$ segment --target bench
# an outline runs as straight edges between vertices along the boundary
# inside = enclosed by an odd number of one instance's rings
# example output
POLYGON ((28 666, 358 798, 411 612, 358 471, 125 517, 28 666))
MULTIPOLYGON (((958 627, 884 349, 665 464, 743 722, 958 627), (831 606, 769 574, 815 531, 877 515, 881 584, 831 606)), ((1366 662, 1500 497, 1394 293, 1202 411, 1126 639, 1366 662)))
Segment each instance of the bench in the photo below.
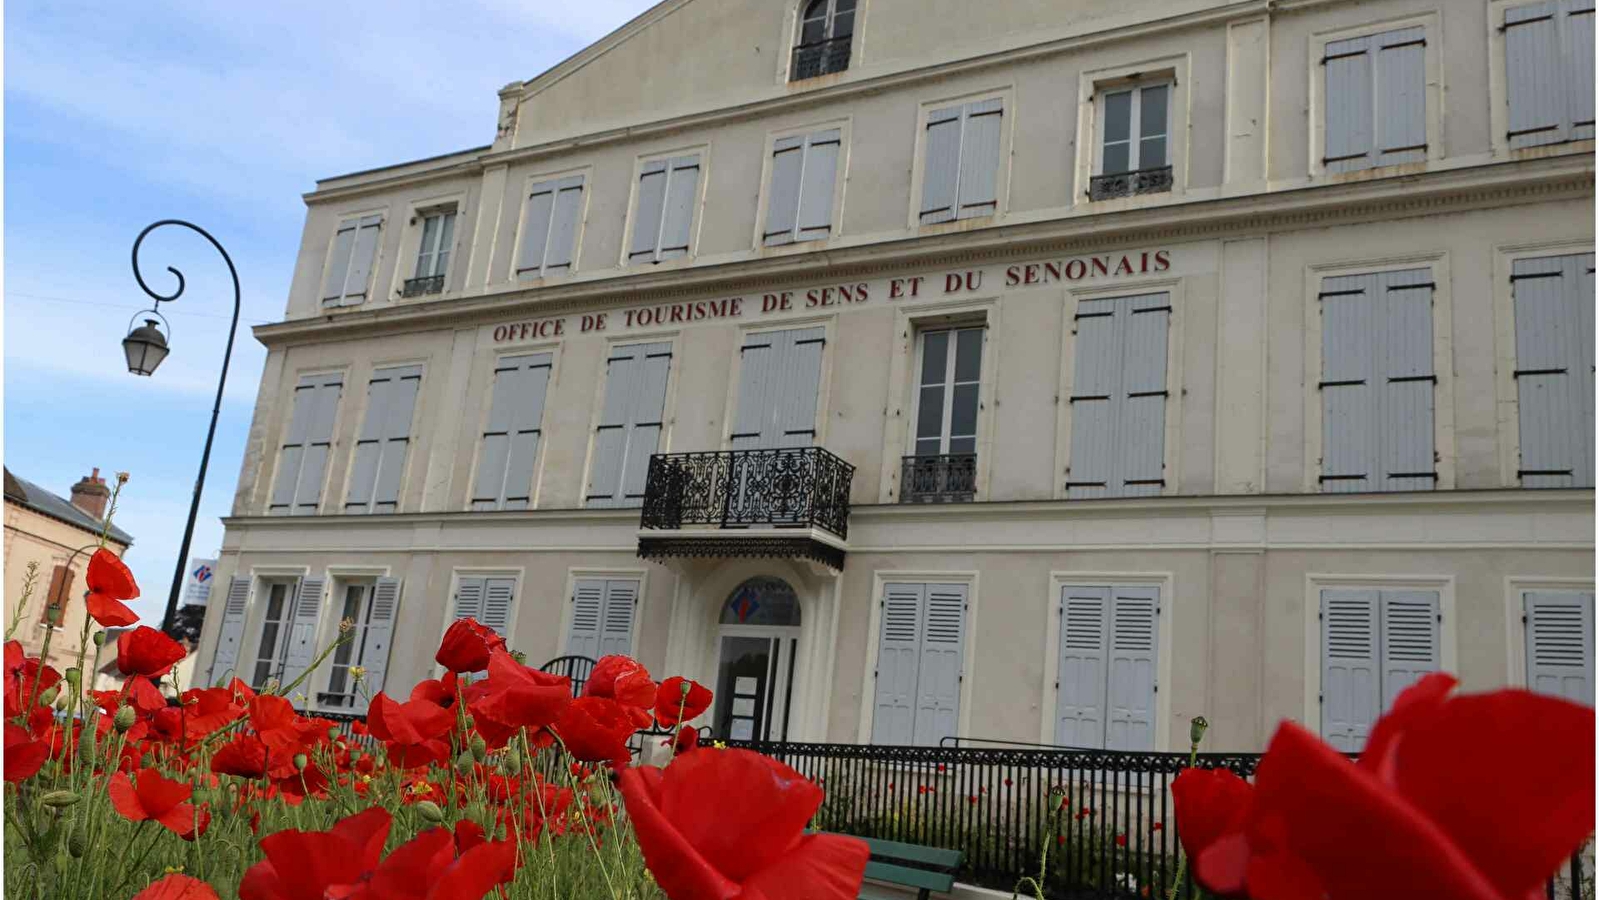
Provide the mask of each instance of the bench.
POLYGON ((865 877, 889 884, 918 890, 918 900, 928 900, 931 891, 946 893, 952 891, 956 872, 962 863, 965 854, 960 851, 880 839, 862 838, 869 846, 870 858, 865 870, 865 877))

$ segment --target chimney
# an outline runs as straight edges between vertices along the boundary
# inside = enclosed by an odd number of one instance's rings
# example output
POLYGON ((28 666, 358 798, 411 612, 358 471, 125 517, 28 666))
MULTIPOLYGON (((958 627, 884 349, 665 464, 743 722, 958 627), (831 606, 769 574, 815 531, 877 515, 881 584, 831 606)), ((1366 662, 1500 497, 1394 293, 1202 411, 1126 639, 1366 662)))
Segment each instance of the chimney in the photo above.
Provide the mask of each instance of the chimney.
POLYGON ((90 474, 72 486, 70 493, 70 500, 72 504, 97 520, 104 519, 110 492, 103 479, 98 476, 99 470, 97 466, 90 474))

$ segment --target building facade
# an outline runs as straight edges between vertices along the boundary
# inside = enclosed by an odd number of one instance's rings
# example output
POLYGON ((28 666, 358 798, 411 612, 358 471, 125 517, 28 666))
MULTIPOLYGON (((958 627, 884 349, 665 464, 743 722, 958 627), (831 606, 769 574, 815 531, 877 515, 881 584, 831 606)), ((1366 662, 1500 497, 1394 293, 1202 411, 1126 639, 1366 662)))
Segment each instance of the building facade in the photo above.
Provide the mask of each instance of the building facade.
POLYGON ((255 328, 269 352, 217 571, 226 599, 208 608, 201 671, 289 683, 349 618, 358 636, 301 689, 310 709, 358 712, 377 685, 397 694, 436 672, 431 655, 450 620, 474 614, 532 661, 623 652, 714 687, 719 736, 931 744, 951 735, 1123 749, 1177 749, 1192 715, 1207 716, 1216 748, 1256 750, 1286 717, 1353 748, 1396 691, 1429 669, 1454 670, 1471 690, 1521 683, 1593 701, 1594 274, 1593 3, 1584 1, 1090 0, 1066 5, 936 0, 667 0, 546 73, 502 88, 492 145, 317 182, 283 321, 255 328))

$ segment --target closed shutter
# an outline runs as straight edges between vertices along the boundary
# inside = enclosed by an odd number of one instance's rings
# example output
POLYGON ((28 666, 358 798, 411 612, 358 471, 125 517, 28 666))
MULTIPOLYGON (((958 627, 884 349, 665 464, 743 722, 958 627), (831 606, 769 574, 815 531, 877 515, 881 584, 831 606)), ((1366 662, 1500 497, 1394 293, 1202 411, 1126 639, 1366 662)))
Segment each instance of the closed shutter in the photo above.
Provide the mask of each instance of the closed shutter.
POLYGON ((278 678, 281 687, 286 688, 301 676, 315 659, 317 648, 316 643, 326 581, 324 577, 306 577, 300 581, 295 596, 294 609, 290 625, 291 630, 286 648, 283 666, 278 678))
POLYGON ((1166 364, 1170 309, 1169 294, 1083 300, 1076 315, 1075 363, 1072 396, 1071 456, 1066 487, 1068 498, 1158 495, 1164 486, 1164 449, 1167 369, 1166 364))
POLYGON ((1529 591, 1524 593, 1524 618, 1526 629, 1527 682, 1529 689, 1592 707, 1595 701, 1595 632, 1593 592, 1529 591))
POLYGON ((605 584, 603 615, 600 625, 599 648, 598 656, 615 655, 632 655, 632 631, 638 599, 639 583, 633 580, 607 580, 605 584))
POLYGON ((924 152, 923 195, 920 211, 920 223, 926 225, 956 219, 957 187, 960 168, 961 136, 961 107, 951 107, 930 111, 927 122, 924 152))
POLYGON ((1115 299, 1082 300, 1075 315, 1073 351, 1075 356, 1072 392, 1069 400, 1071 411, 1071 436, 1069 465, 1066 486, 1068 499, 1114 496, 1112 488, 1115 451, 1115 398, 1119 395, 1122 372, 1119 336, 1120 330, 1115 299))
POLYGON ((528 198, 517 272, 518 277, 526 279, 568 272, 571 266, 577 225, 580 214, 584 179, 582 174, 538 183, 533 186, 528 198))
POLYGON ((917 705, 914 743, 923 746, 937 746, 943 738, 957 735, 959 726, 959 706, 968 586, 963 584, 935 584, 926 585, 926 599, 917 686, 917 705))
POLYGON ((825 329, 818 327, 749 334, 741 352, 739 398, 731 441, 732 449, 761 449, 807 447, 814 441, 822 359, 825 342, 825 329))
POLYGON ((496 367, 489 417, 483 434, 472 500, 473 510, 526 509, 530 506, 532 475, 541 437, 542 416, 553 355, 544 353, 501 358, 496 367))
POLYGON ((1353 39, 1330 42, 1325 47, 1324 65, 1325 79, 1325 150, 1323 162, 1329 173, 1340 173, 1370 167, 1374 148, 1373 119, 1372 54, 1369 35, 1353 39))
POLYGON ((1589 76, 1595 71, 1595 0, 1566 0, 1562 46, 1564 64, 1566 96, 1566 118, 1570 123, 1569 140, 1590 140, 1595 138, 1595 80, 1589 76))
POLYGON ((657 260, 664 260, 687 255, 691 242, 692 227, 700 168, 698 156, 690 156, 671 160, 657 260))
POLYGON ((454 601, 453 619, 458 620, 471 618, 483 622, 483 606, 486 578, 474 576, 468 577, 463 576, 458 579, 454 601))
POLYGON ((1369 293, 1373 280, 1368 276, 1346 276, 1323 279, 1320 301, 1322 324, 1322 379, 1319 385, 1323 409, 1323 454, 1320 481, 1324 492, 1358 492, 1374 490, 1381 477, 1375 458, 1375 423, 1379 387, 1373 383, 1377 305, 1369 293))
POLYGON ((244 576, 235 576, 231 580, 224 604, 217 642, 211 665, 209 676, 213 684, 222 679, 234 676, 245 626, 251 583, 251 578, 244 576))
POLYGON ((905 745, 913 742, 915 735, 918 672, 920 664, 922 625, 927 587, 921 584, 886 583, 884 587, 879 649, 875 681, 872 744, 905 745))
POLYGON ((40 618, 41 623, 59 625, 61 621, 51 622, 51 611, 56 610, 64 610, 69 600, 69 593, 76 574, 64 564, 53 567, 50 583, 44 598, 45 601, 41 609, 40 618))
POLYGON ((1362 749, 1381 708, 1378 668, 1378 592, 1374 590, 1326 589, 1321 592, 1322 669, 1321 730, 1323 738, 1336 749, 1345 752, 1357 752, 1362 749))
POLYGON ((297 384, 289 426, 280 454, 269 514, 314 514, 318 508, 342 384, 342 374, 303 376, 297 384))
POLYGON ((573 176, 560 182, 550 229, 549 242, 544 261, 544 275, 567 274, 574 267, 577 245, 577 232, 581 223, 583 203, 583 176, 573 176))
POLYGON ((958 192, 959 202, 958 218, 969 218, 995 214, 997 207, 997 180, 1002 129, 1002 101, 996 98, 968 105, 965 111, 966 120, 961 142, 958 192))
POLYGON ((362 303, 367 295, 377 253, 383 218, 380 214, 342 224, 335 240, 334 252, 324 290, 324 305, 352 305, 362 303), (343 249, 346 245, 350 248, 346 254, 343 249), (334 284, 337 277, 342 283, 334 284))
POLYGON ((1439 596, 1436 591, 1384 590, 1381 594, 1381 674, 1383 710, 1390 709, 1398 694, 1427 674, 1440 669, 1439 596))
POLYGON ((602 579, 579 579, 574 583, 573 609, 566 642, 566 654, 596 659, 601 656, 601 633, 607 583, 602 579))
POLYGON ((1108 676, 1106 680, 1108 717, 1104 747, 1109 750, 1150 751, 1155 749, 1155 707, 1159 598, 1159 588, 1146 586, 1118 586, 1112 589, 1111 630, 1108 676))
POLYGON ((654 261, 659 242, 662 213, 664 208, 668 175, 666 161, 656 161, 644 165, 641 170, 636 201, 632 236, 629 247, 629 262, 654 261))
POLYGON ((807 139, 798 208, 797 241, 819 240, 829 236, 832 224, 834 191, 842 135, 838 128, 810 135, 807 139))
MULTIPOLYGON (((1566 90, 1564 84, 1560 35, 1560 4, 1554 0, 1506 9, 1503 29, 1509 114, 1507 138, 1512 149, 1565 141, 1563 124, 1566 120, 1566 90)), ((1591 69, 1580 77, 1592 78, 1591 69)))
POLYGON ((1107 652, 1107 627, 1111 600, 1109 587, 1064 586, 1061 599, 1061 626, 1055 742, 1066 747, 1103 748, 1105 739, 1105 719, 1107 652))
POLYGON ((1419 26, 1382 33, 1371 38, 1375 72, 1374 84, 1376 115, 1375 157, 1372 165, 1389 165, 1425 161, 1427 148, 1426 129, 1426 104, 1425 29, 1419 26))
POLYGON ((801 185, 805 160, 805 144, 803 136, 780 138, 774 143, 766 225, 763 236, 763 243, 768 246, 792 243, 799 209, 801 185))
POLYGON ((1385 273, 1376 278, 1381 314, 1375 343, 1384 354, 1377 374, 1381 376, 1378 466, 1382 477, 1376 486, 1381 491, 1431 491, 1436 485, 1434 450, 1434 404, 1436 379, 1433 366, 1432 306, 1433 289, 1430 270, 1420 269, 1385 273))
POLYGON ((376 370, 369 385, 369 403, 356 448, 345 512, 392 512, 396 510, 400 485, 403 474, 416 398, 421 378, 421 366, 411 366, 376 370))
POLYGON ((516 579, 509 577, 492 577, 485 580, 483 600, 483 611, 480 622, 508 640, 510 636, 510 622, 515 592, 516 579))
POLYGON ((338 305, 343 295, 355 242, 356 234, 360 227, 360 222, 357 218, 344 221, 338 226, 330 252, 322 295, 323 305, 338 305))
POLYGON ((362 639, 364 644, 357 657, 359 665, 365 668, 363 683, 365 690, 356 692, 354 702, 357 713, 366 710, 367 698, 383 690, 393 634, 396 622, 401 589, 401 579, 380 576, 375 583, 370 610, 362 639))
POLYGON ((738 406, 730 439, 733 450, 754 449, 776 445, 764 443, 770 430, 768 424, 772 409, 771 391, 775 383, 774 361, 782 354, 782 343, 776 331, 748 334, 740 351, 740 377, 738 391, 738 406))
POLYGON ((650 457, 657 449, 663 422, 665 393, 671 358, 671 342, 615 346, 608 361, 605 399, 596 433, 586 503, 589 507, 606 508, 637 506, 642 502, 650 457))
POLYGON ((1591 487, 1594 483, 1594 305, 1594 253, 1515 260, 1511 271, 1516 339, 1515 379, 1517 384, 1520 451, 1518 474, 1523 487, 1591 487))

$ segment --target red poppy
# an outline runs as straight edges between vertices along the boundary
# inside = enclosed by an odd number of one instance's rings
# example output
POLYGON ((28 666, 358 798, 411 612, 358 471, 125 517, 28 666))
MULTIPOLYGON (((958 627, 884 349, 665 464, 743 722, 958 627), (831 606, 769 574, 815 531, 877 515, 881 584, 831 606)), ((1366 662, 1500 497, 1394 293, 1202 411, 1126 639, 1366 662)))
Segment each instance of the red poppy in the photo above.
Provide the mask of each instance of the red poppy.
POLYGON ((1156 832, 1163 830, 1163 822, 1154 822, 1151 827, 1151 831, 1156 832))
POLYGON ((137 773, 132 780, 126 772, 117 772, 110 780, 107 790, 113 808, 126 819, 135 822, 153 820, 177 834, 193 831, 194 822, 194 806, 188 802, 193 792, 192 785, 165 778, 155 769, 146 769, 137 773))
POLYGON ((219 774, 234 775, 249 779, 257 779, 266 775, 269 762, 268 748, 260 739, 248 734, 239 734, 222 746, 212 755, 211 770, 219 774))
MULTIPOLYGON (((326 832, 305 832, 295 829, 287 829, 265 837, 259 842, 265 858, 247 870, 238 888, 239 900, 321 900, 330 894, 329 889, 358 885, 377 868, 392 822, 390 814, 381 807, 374 807, 343 819, 326 832)), ((348 896, 355 891, 339 891, 332 896, 348 896)))
POLYGON ((308 740, 313 741, 318 735, 318 727, 301 719, 286 698, 269 695, 258 695, 250 700, 248 706, 250 723, 260 738, 274 755, 301 752, 308 740))
POLYGON ((203 836, 208 829, 211 821, 211 816, 209 803, 201 803, 195 808, 193 817, 186 830, 177 831, 178 836, 183 840, 193 842, 199 837, 203 836))
POLYGON ((204 737, 237 720, 243 713, 243 706, 235 701, 233 692, 228 688, 196 688, 183 692, 181 699, 184 709, 184 727, 188 736, 192 738, 204 737))
POLYGON ((8 782, 19 782, 30 778, 38 772, 51 754, 51 742, 34 740, 27 730, 7 721, 4 725, 4 749, 3 770, 4 780, 8 782))
POLYGON ((36 698, 61 680, 61 674, 51 667, 42 665, 39 660, 28 656, 18 641, 7 641, 4 646, 4 712, 6 719, 20 715, 30 697, 36 698))
POLYGON ((679 730, 674 740, 674 754, 686 753, 695 749, 699 746, 700 735, 697 729, 683 725, 679 730))
POLYGON ((1066 838, 1064 834, 1056 834, 1056 841, 1058 846, 1064 846, 1066 842, 1066 838))
POLYGON ((1196 859, 1225 835, 1239 830, 1254 788, 1248 782, 1227 769, 1184 769, 1173 781, 1171 788, 1179 819, 1179 839, 1190 860, 1196 859))
POLYGON ((787 765, 748 750, 703 750, 677 757, 663 770, 650 767, 630 767, 620 773, 620 788, 644 858, 655 879, 671 900, 762 898, 766 900, 853 900, 858 895, 869 853, 863 840, 833 835, 802 833, 823 800, 823 792, 787 765), (706 796, 739 797, 739 804, 705 803, 706 796))
POLYGON ((181 661, 187 654, 183 646, 163 632, 143 625, 120 635, 117 642, 117 666, 125 676, 140 675, 152 678, 160 678, 167 674, 177 662, 181 661))
POLYGON ((138 598, 140 593, 131 571, 117 555, 101 547, 92 555, 87 569, 86 582, 89 589, 85 604, 90 615, 101 627, 117 627, 131 625, 138 621, 138 615, 120 601, 138 598))
POLYGON ((482 683, 483 695, 470 703, 474 717, 484 716, 504 726, 534 729, 546 727, 556 720, 572 699, 569 679, 530 668, 518 662, 505 651, 493 653, 488 664, 488 678, 482 683))
POLYGON ((656 720, 663 726, 669 726, 694 719, 708 709, 713 699, 713 692, 697 682, 685 679, 680 676, 674 676, 663 681, 656 694, 654 702, 656 720))
POLYGON ((184 874, 174 873, 166 876, 154 882, 134 896, 131 900, 218 900, 218 894, 209 884, 201 880, 184 874))
POLYGON ((491 655, 497 651, 504 651, 506 646, 505 639, 491 628, 483 625, 473 618, 456 619, 445 633, 435 657, 436 662, 453 673, 479 672, 487 668, 491 655))
POLYGON ((584 697, 597 697, 615 700, 626 708, 636 727, 641 729, 650 727, 652 721, 651 710, 657 700, 657 686, 643 665, 629 657, 621 655, 607 655, 597 662, 582 692, 584 697))
POLYGON ((636 729, 634 721, 625 708, 615 700, 598 697, 585 696, 570 702, 553 727, 568 752, 579 761, 602 762, 625 765, 631 756, 626 742, 636 729))
POLYGON ((386 742, 407 745, 419 744, 446 734, 454 724, 454 718, 448 710, 428 700, 415 700, 399 703, 380 691, 373 697, 369 707, 367 722, 371 735, 386 742))
POLYGON ((1128 840, 1126 834, 1117 834, 1115 837, 1115 843, 1117 847, 1124 848, 1128 845, 1128 840))

